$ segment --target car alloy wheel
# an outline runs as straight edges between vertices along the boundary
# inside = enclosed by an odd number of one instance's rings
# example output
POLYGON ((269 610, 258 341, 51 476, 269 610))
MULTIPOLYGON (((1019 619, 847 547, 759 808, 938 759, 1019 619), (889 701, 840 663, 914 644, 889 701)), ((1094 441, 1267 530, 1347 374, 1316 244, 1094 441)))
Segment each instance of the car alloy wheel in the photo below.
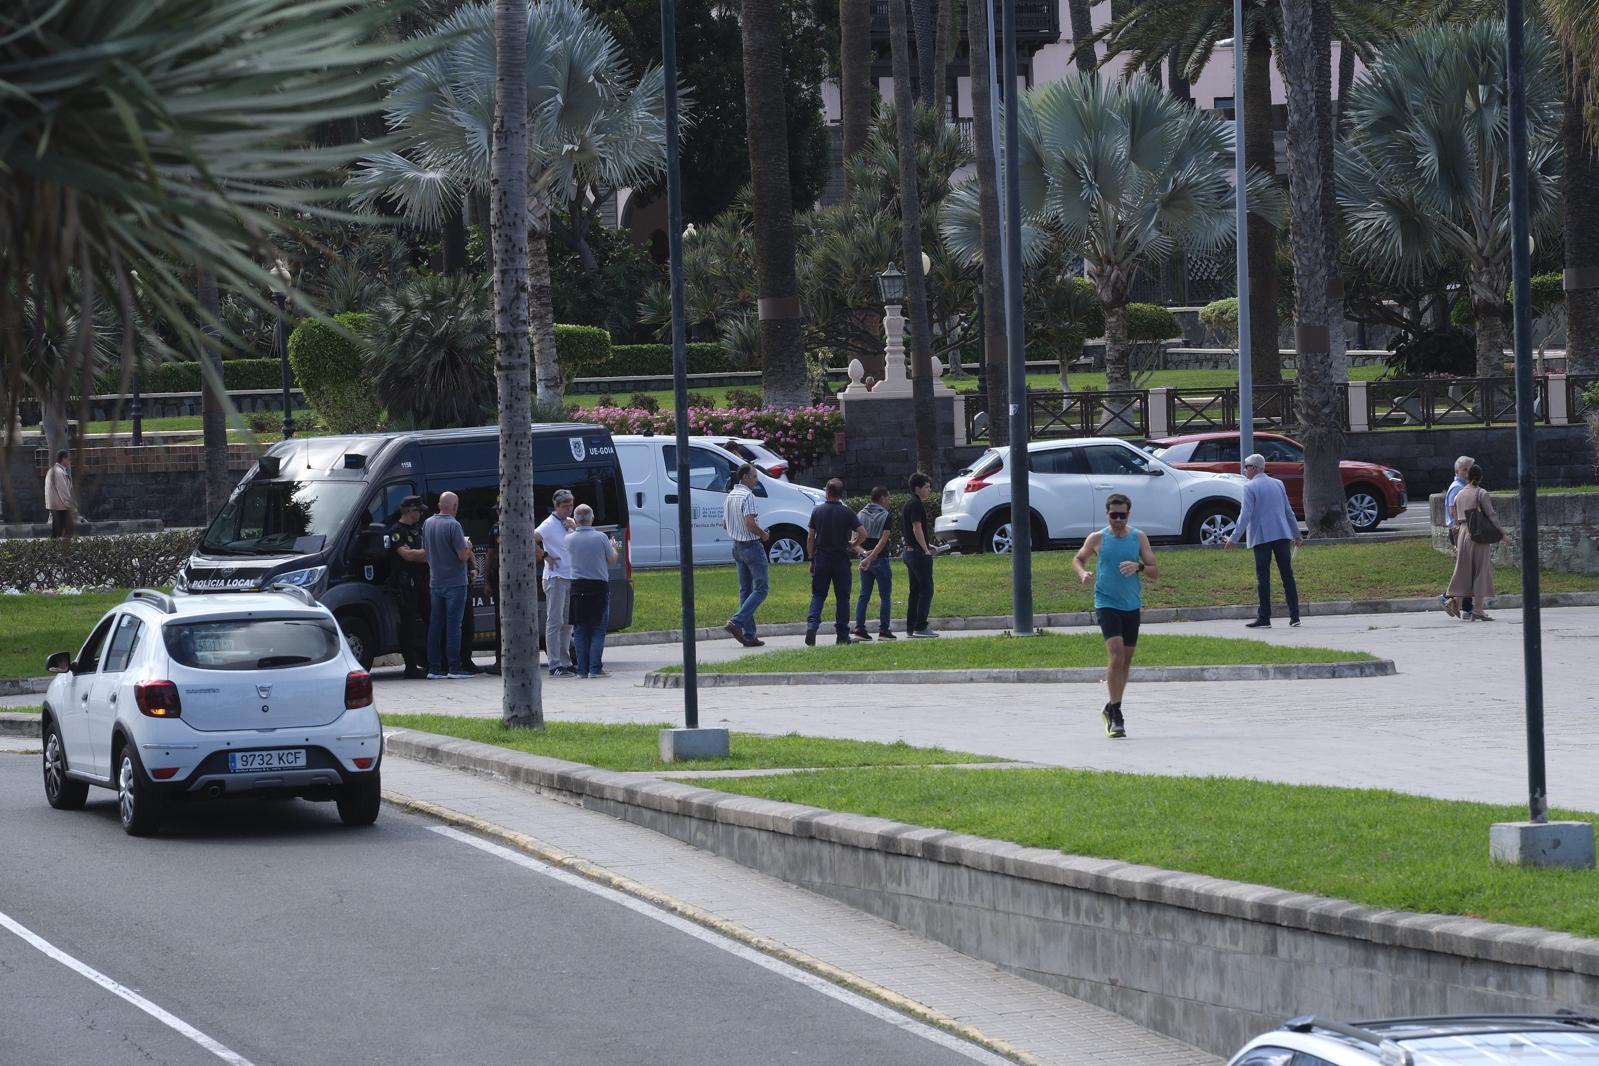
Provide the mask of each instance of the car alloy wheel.
POLYGON ((88 784, 68 778, 64 746, 59 733, 59 727, 52 722, 47 728, 43 753, 43 776, 47 800, 52 807, 58 809, 80 809, 87 799, 88 784))
POLYGON ((1349 521, 1357 532, 1365 532, 1375 529, 1380 522, 1381 512, 1381 504, 1369 490, 1359 489, 1348 494, 1346 505, 1349 521))
POLYGON ((130 835, 139 836, 152 835, 158 827, 161 817, 160 801, 145 783, 130 743, 119 753, 118 786, 119 818, 124 829, 130 835))
POLYGON ((989 550, 995 554, 1010 554, 1013 549, 1013 540, 1011 523, 1007 521, 992 528, 984 539, 989 550))
POLYGON ((772 541, 768 548, 769 562, 776 564, 792 564, 803 563, 806 559, 804 545, 790 536, 783 536, 772 541))
POLYGON ((1198 526, 1198 543, 1208 546, 1220 546, 1233 536, 1236 530, 1236 522, 1233 516, 1220 512, 1211 512, 1203 517, 1198 526))

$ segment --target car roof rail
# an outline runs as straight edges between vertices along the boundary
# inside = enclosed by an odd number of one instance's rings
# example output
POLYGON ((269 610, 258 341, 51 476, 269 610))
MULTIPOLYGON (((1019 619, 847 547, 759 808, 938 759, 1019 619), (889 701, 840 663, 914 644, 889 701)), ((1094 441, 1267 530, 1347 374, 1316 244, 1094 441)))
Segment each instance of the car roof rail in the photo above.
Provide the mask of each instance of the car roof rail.
POLYGON ((316 606, 318 602, 308 589, 302 586, 286 582, 276 582, 264 586, 260 591, 267 592, 275 592, 289 595, 297 599, 307 606, 316 606))
POLYGON ((177 612, 177 606, 173 597, 158 590, 146 588, 136 588, 129 592, 124 602, 142 602, 147 603, 156 608, 165 614, 173 614, 177 612))
POLYGON ((1393 1039, 1367 1029, 1346 1023, 1320 1019, 1313 1016, 1301 1016, 1289 1020, 1282 1028, 1291 1032, 1307 1033, 1320 1029, 1372 1047, 1376 1049, 1381 1066, 1413 1066, 1414 1058, 1393 1039))

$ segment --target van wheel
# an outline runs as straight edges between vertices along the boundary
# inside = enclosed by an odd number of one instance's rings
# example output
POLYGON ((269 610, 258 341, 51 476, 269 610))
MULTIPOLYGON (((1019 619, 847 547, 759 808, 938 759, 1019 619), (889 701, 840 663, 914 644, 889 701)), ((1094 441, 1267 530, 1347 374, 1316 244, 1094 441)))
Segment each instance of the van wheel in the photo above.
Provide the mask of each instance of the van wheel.
POLYGON ((58 725, 52 720, 46 726, 43 751, 43 774, 46 797, 51 807, 61 810, 79 810, 85 805, 89 787, 87 783, 67 777, 67 763, 58 725))
POLYGON ((1355 486, 1348 490, 1346 496, 1346 507, 1348 519, 1357 533, 1371 532, 1377 528, 1383 517, 1383 509, 1381 501, 1371 489, 1364 486, 1355 486))
POLYGON ((352 653, 359 661, 364 670, 370 670, 376 655, 376 637, 372 626, 363 616, 352 613, 346 613, 335 616, 352 653))
POLYGON ((767 547, 769 562, 776 564, 787 564, 802 563, 807 560, 804 535, 790 527, 782 527, 773 533, 767 547))
POLYGON ((367 773, 363 773, 340 788, 336 797, 336 805, 342 822, 347 826, 365 826, 373 824, 377 819, 381 802, 381 783, 378 769, 367 773))
POLYGON ((133 836, 149 836, 157 833, 163 814, 163 800, 153 789, 145 776, 131 742, 122 747, 117 756, 117 782, 120 820, 125 832, 133 836))

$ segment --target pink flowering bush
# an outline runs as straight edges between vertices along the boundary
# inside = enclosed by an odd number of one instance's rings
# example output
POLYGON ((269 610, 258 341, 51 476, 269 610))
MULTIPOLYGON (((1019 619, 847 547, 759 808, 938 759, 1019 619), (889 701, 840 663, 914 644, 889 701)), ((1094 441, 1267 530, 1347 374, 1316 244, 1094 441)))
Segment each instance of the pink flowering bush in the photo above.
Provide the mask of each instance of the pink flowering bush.
MULTIPOLYGON (((691 408, 688 415, 691 434, 763 439, 771 449, 797 467, 809 466, 831 450, 837 432, 843 429, 843 417, 840 408, 821 405, 789 409, 759 408, 691 408)), ((663 437, 675 433, 675 414, 671 411, 652 412, 636 408, 602 406, 581 412, 580 420, 606 426, 613 434, 641 434, 647 432, 663 437)))

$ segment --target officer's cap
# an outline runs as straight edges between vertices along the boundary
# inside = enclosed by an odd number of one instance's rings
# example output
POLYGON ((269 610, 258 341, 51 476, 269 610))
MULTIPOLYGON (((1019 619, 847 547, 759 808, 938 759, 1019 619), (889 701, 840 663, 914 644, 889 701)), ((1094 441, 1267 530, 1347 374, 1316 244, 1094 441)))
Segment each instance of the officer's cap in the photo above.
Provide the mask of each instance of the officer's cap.
POLYGON ((426 511, 427 509, 423 497, 416 495, 406 496, 401 502, 400 507, 401 511, 413 510, 426 511))

